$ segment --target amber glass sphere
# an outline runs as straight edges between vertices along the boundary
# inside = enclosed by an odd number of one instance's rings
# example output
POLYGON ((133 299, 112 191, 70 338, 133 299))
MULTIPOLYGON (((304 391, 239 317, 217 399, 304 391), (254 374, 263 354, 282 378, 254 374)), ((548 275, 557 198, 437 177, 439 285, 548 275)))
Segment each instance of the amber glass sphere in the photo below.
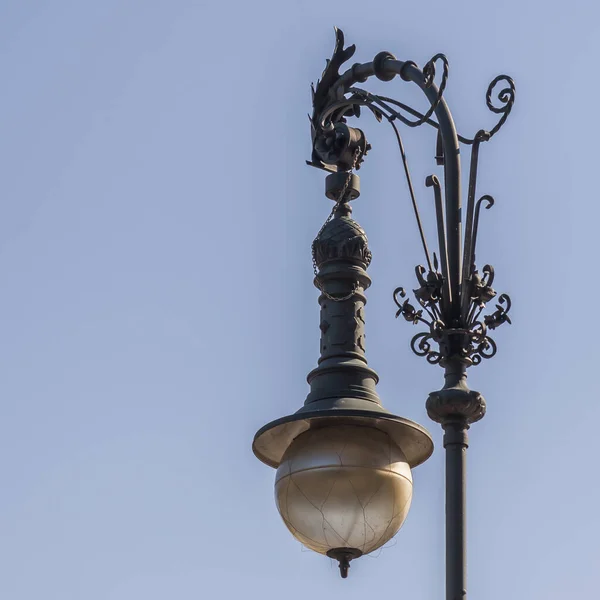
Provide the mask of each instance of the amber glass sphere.
POLYGON ((324 554, 331 550, 342 548, 357 549, 364 555, 382 546, 396 534, 406 518, 412 498, 412 478, 410 468, 402 451, 384 432, 368 427, 349 425, 339 425, 308 430, 298 436, 288 448, 276 473, 275 494, 278 509, 288 529, 303 545, 316 552, 324 554))

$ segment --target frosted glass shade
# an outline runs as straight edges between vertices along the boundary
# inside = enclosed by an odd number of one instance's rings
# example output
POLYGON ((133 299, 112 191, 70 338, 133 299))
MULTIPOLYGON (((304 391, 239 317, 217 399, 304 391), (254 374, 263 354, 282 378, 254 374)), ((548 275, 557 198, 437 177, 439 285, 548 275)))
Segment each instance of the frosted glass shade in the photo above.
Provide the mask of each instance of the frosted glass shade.
POLYGON ((374 428, 349 425, 339 425, 310 430, 298 436, 287 449, 276 474, 275 495, 279 511, 288 529, 303 545, 316 552, 325 554, 330 550, 342 548, 356 549, 365 555, 379 548, 395 535, 405 520, 412 499, 412 478, 410 468, 403 453, 387 434, 374 428))

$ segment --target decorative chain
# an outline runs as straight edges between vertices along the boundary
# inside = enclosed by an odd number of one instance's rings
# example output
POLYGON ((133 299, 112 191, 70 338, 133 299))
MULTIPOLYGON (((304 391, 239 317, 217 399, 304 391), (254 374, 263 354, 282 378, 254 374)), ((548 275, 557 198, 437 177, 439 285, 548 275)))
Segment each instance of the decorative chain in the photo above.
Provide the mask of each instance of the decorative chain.
POLYGON ((328 299, 335 302, 341 302, 349 299, 354 296, 360 286, 355 282, 351 291, 347 295, 340 297, 333 296, 324 290, 320 284, 319 289, 323 295, 328 299))
POLYGON ((312 262, 316 285, 322 294, 331 301, 340 302, 350 299, 355 294, 359 287, 357 283, 354 284, 352 290, 346 295, 341 297, 337 296, 333 296, 324 290, 323 286, 318 279, 318 270, 316 258, 316 252, 315 245, 325 228, 332 219, 335 213, 344 199, 352 178, 352 174, 359 160, 363 150, 361 147, 357 147, 354 153, 351 167, 347 174, 346 180, 334 205, 330 213, 323 224, 312 243, 312 262))

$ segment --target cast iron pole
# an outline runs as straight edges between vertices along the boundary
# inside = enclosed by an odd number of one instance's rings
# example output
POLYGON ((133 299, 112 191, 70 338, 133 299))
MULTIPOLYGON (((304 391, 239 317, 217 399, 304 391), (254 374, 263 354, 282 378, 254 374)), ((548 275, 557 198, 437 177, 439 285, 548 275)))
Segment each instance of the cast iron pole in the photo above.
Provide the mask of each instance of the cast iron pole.
POLYGON ((481 394, 468 388, 466 381, 466 362, 454 359, 447 362, 445 366, 445 386, 440 390, 429 395, 426 405, 428 414, 433 420, 441 424, 444 430, 443 442, 446 456, 445 480, 446 530, 446 600, 466 600, 466 456, 468 444, 467 432, 470 424, 482 418, 485 413, 485 402, 481 394))
POLYGON ((466 597, 466 451, 468 446, 467 429, 466 423, 462 418, 455 421, 449 421, 444 426, 444 446, 446 453, 446 594, 448 600, 461 600, 466 597))

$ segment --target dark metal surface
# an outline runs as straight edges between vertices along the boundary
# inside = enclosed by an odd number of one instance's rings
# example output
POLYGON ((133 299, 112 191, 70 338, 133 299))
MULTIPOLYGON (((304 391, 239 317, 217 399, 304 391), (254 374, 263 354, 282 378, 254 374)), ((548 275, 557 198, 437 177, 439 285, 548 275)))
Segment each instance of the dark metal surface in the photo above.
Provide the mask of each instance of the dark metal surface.
POLYGON ((351 548, 335 548, 327 552, 327 556, 333 559, 338 560, 340 572, 342 578, 347 578, 350 565, 350 561, 363 555, 359 549, 351 548))
POLYGON ((412 468, 427 459, 433 451, 431 437, 425 429, 409 420, 392 414, 383 407, 376 390, 378 375, 367 363, 365 351, 365 291, 372 284, 367 269, 371 261, 371 254, 364 229, 351 217, 352 209, 349 203, 352 189, 358 185, 345 171, 327 176, 342 188, 330 219, 326 221, 313 243, 313 255, 316 270, 315 285, 319 290, 321 345, 317 367, 310 372, 307 378, 310 390, 303 407, 294 414, 274 421, 261 428, 254 437, 253 450, 258 458, 270 466, 278 467, 285 451, 295 438, 309 428, 345 423, 371 427, 385 432, 402 451, 412 468))
MULTIPOLYGON (((447 600, 466 599, 465 496, 467 433, 470 424, 482 418, 485 413, 485 402, 481 394, 468 388, 466 381, 467 368, 495 355, 498 347, 488 332, 509 321, 510 299, 506 294, 499 295, 494 311, 482 316, 488 303, 497 296, 493 288, 494 268, 486 264, 480 271, 476 265, 476 250, 482 204, 487 210, 493 206, 494 199, 486 194, 477 199, 477 175, 480 147, 497 133, 507 120, 515 101, 515 85, 510 77, 501 75, 492 80, 486 92, 486 107, 500 119, 489 130, 481 129, 471 138, 459 135, 443 95, 448 81, 449 65, 445 55, 437 54, 421 70, 413 61, 400 61, 388 52, 380 52, 371 63, 356 63, 342 74, 339 69, 355 54, 355 45, 344 49, 344 34, 336 28, 336 43, 333 55, 313 91, 313 113, 311 119, 313 151, 309 164, 330 171, 349 171, 350 128, 345 124, 350 117, 360 117, 362 108, 370 111, 379 122, 387 120, 394 130, 428 268, 418 265, 415 269, 418 285, 413 291, 416 302, 412 304, 401 286, 393 294, 398 309, 395 316, 427 328, 412 338, 411 347, 415 354, 445 368, 445 386, 428 396, 427 409, 429 416, 444 427, 444 445, 446 449, 446 514, 447 600), (432 186, 437 225, 437 252, 430 253, 419 212, 405 149, 396 121, 411 127, 426 125, 436 128, 435 153, 437 164, 443 167, 443 183, 434 174, 426 179, 427 188, 432 186), (397 76, 418 86, 427 98, 428 108, 423 112, 395 99, 374 94, 355 86, 373 76, 388 82, 397 76), (467 192, 465 221, 463 225, 460 156, 460 143, 471 146, 469 183, 467 192)), ((358 129, 362 152, 356 165, 357 169, 370 147, 362 131, 358 129)))
POLYGON ((447 600, 462 600, 466 598, 466 451, 468 446, 467 431, 464 422, 459 419, 455 421, 445 421, 444 426, 444 446, 446 453, 446 560, 447 567, 446 592, 447 600))
POLYGON ((341 198, 345 201, 351 201, 357 199, 360 195, 360 180, 358 176, 352 173, 342 171, 330 173, 326 178, 326 186, 325 193, 328 198, 337 202, 341 198))
MULTIPOLYGON (((418 285, 413 291, 415 300, 412 304, 401 286, 393 294, 398 316, 426 328, 412 337, 411 348, 417 355, 444 368, 445 386, 429 395, 426 406, 429 417, 443 426, 446 455, 446 568, 447 600, 466 600, 466 455, 468 426, 484 417, 486 406, 483 396, 467 386, 467 368, 495 355, 498 347, 488 332, 510 321, 511 300, 505 293, 498 296, 494 311, 483 314, 488 303, 495 299, 493 267, 486 264, 480 271, 475 264, 481 207, 492 208, 495 199, 486 194, 477 198, 477 171, 481 145, 490 140, 506 122, 515 101, 515 86, 510 76, 498 75, 487 88, 486 107, 500 118, 489 130, 481 129, 471 138, 459 135, 444 96, 449 74, 449 62, 443 54, 437 54, 420 69, 413 61, 400 61, 388 52, 379 52, 371 63, 355 63, 343 73, 339 70, 355 54, 355 45, 345 48, 343 32, 337 28, 335 50, 313 92, 311 124, 312 154, 308 164, 329 172, 325 193, 336 203, 313 243, 313 264, 321 309, 321 352, 317 367, 307 376, 311 389, 303 407, 294 414, 276 420, 262 427, 254 438, 253 449, 257 457, 270 466, 278 466, 291 442, 308 429, 340 424, 368 426, 384 431, 400 448, 412 468, 428 458, 433 448, 430 436, 420 425, 387 412, 383 407, 376 390, 378 375, 368 366, 365 354, 364 316, 365 292, 371 281, 366 271, 372 258, 364 230, 351 217, 349 202, 360 194, 359 180, 353 171, 359 169, 370 148, 363 130, 348 126, 347 119, 359 117, 365 109, 380 122, 388 121, 395 133, 427 267, 415 266, 418 285), (424 183, 432 188, 437 227, 437 250, 430 253, 398 122, 412 128, 427 125, 436 129, 435 160, 443 170, 443 179, 431 174, 424 183), (356 86, 372 77, 388 82, 396 78, 418 85, 428 102, 426 110, 420 111, 398 100, 369 92, 356 86), (471 146, 470 167, 464 224, 462 211, 460 144, 471 146)), ((342 578, 347 576, 350 561, 360 555, 354 548, 336 548, 328 554, 339 561, 342 578)))
MULTIPOLYGON (((356 64, 343 74, 338 73, 341 66, 354 55, 355 46, 344 48, 344 35, 336 29, 336 44, 333 55, 313 93, 312 137, 313 141, 312 165, 332 170, 348 168, 348 135, 344 135, 336 155, 332 139, 341 127, 350 130, 345 124, 348 117, 359 116, 361 107, 368 107, 378 120, 387 119, 394 127, 428 267, 428 291, 434 291, 432 281, 442 283, 439 293, 427 294, 427 301, 423 300, 423 288, 414 291, 422 310, 416 310, 406 298, 402 287, 395 290, 394 297, 404 317, 413 323, 424 322, 429 330, 414 336, 411 345, 416 354, 435 364, 459 357, 476 364, 496 353, 496 343, 487 333, 489 318, 477 319, 487 302, 496 295, 485 275, 493 269, 486 265, 480 275, 474 262, 480 205, 486 199, 490 208, 494 200, 486 194, 475 203, 477 169, 480 144, 490 139, 503 125, 511 111, 515 96, 515 85, 507 75, 498 76, 490 84, 486 93, 486 106, 501 117, 490 131, 481 130, 471 139, 457 135, 453 120, 443 96, 447 83, 449 68, 446 56, 439 54, 433 57, 421 71, 412 61, 398 61, 388 52, 379 53, 371 64, 356 64), (437 156, 444 166, 444 191, 436 178, 428 178, 428 185, 434 186, 441 272, 432 262, 417 207, 414 190, 401 137, 393 122, 397 119, 412 128, 427 123, 440 131, 437 156), (422 89, 431 105, 423 114, 394 99, 378 96, 352 86, 374 75, 385 82, 399 75, 403 80, 414 82, 422 89), (462 240, 459 141, 472 146, 464 246, 462 240), (442 63, 443 70, 439 87, 435 83, 437 63, 442 63), (424 311, 437 316, 428 320, 420 318, 424 311), (416 120, 409 119, 404 113, 416 116, 416 120), (328 140, 327 151, 321 151, 328 140), (398 295, 404 300, 398 303, 398 295), (435 114, 437 121, 430 118, 435 114)), ((361 142, 367 147, 363 132, 359 130, 361 142)), ((502 304, 496 310, 507 312, 502 304)), ((501 318, 498 322, 510 322, 508 318, 501 318)))

